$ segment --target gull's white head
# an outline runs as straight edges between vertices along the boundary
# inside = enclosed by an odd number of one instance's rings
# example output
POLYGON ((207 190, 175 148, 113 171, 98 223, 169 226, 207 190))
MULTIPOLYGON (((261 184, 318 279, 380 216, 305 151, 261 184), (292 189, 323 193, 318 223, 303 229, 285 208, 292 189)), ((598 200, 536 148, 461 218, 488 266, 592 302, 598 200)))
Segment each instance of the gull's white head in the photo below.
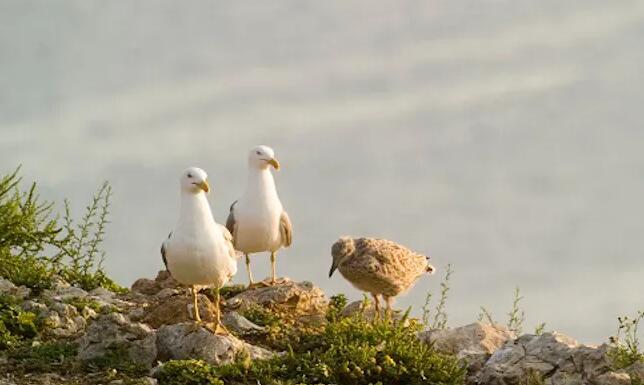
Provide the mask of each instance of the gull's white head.
POLYGON ((274 168, 279 171, 280 165, 275 156, 273 149, 264 145, 260 145, 253 148, 249 153, 248 158, 249 166, 254 168, 261 169, 261 170, 266 169, 270 166, 274 167, 274 168))
POLYGON ((207 180, 207 173, 203 170, 199 168, 195 167, 190 167, 183 171, 180 179, 181 191, 185 193, 197 194, 202 192, 208 193, 210 189, 207 180))

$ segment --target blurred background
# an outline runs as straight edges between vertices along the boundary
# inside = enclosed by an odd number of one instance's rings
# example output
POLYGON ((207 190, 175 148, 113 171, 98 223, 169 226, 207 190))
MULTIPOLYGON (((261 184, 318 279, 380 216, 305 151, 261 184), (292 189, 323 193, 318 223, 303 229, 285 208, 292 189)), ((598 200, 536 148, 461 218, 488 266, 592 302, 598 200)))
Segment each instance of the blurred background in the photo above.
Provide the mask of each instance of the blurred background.
MULTIPOLYGON (((283 167, 276 177, 281 198, 294 224, 294 246, 278 255, 278 273, 300 280, 310 280, 330 294, 345 292, 353 300, 362 296, 338 275, 328 280, 331 244, 342 234, 386 237, 432 256, 438 275, 423 278, 396 305, 419 313, 428 290, 437 295, 446 264, 455 267, 447 309, 451 326, 475 321, 482 304, 499 320, 506 321, 515 286, 521 287, 527 332, 540 322, 588 343, 599 343, 615 332, 617 315, 633 312, 644 305, 644 108, 644 3, 637 1, 504 0, 469 2, 412 0, 382 1, 275 1, 223 2, 201 1, 58 1, 0 0, 0 173, 8 173, 21 163, 26 181, 38 180, 42 197, 59 202, 69 197, 78 217, 102 181, 109 180, 114 188, 111 224, 106 232, 107 270, 120 284, 129 285, 138 277, 153 277, 162 266, 158 246, 178 219, 178 173, 191 164, 207 169, 215 192, 210 195, 216 220, 225 222, 229 206, 246 187, 246 153, 254 144, 272 145, 283 167)), ((254 256, 253 269, 257 277, 268 276, 269 256, 254 256)), ((240 262, 236 282, 245 282, 244 265, 240 262)))

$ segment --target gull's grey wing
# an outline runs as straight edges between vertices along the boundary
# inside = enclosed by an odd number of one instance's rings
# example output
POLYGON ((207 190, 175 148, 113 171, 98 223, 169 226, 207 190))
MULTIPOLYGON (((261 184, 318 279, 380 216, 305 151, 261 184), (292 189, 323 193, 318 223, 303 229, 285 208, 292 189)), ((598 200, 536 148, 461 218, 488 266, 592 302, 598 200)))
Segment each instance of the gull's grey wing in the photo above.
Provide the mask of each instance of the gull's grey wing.
POLYGON ((292 243, 292 225, 289 217, 286 211, 283 211, 280 217, 280 233, 282 241, 283 247, 289 247, 292 243))
POLYGON ((225 226, 229 232, 232 236, 233 244, 235 244, 236 234, 236 223, 234 215, 234 208, 238 201, 236 201, 231 204, 230 208, 229 215, 226 222, 226 226, 225 226))
POLYGON ((225 240, 229 248, 230 256, 236 259, 240 257, 240 254, 235 250, 233 237, 229 230, 224 226, 220 224, 219 225, 220 227, 225 240))
POLYGON ((161 246, 161 249, 160 249, 163 262, 167 270, 169 271, 167 264, 166 249, 166 242, 171 238, 172 234, 172 232, 170 232, 166 240, 164 240, 161 246))

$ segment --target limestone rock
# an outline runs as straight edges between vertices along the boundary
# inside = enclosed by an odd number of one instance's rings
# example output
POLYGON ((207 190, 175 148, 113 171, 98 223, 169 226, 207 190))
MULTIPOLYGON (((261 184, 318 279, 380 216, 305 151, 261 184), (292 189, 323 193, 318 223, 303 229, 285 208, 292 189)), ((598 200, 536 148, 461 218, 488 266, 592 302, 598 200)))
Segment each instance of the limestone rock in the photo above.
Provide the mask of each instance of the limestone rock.
POLYGON ((118 313, 100 315, 89 327, 86 334, 78 340, 79 348, 78 358, 82 361, 91 361, 115 351, 122 352, 128 356, 123 359, 128 359, 133 363, 150 368, 154 362, 157 355, 156 340, 156 333, 145 324, 131 322, 125 315, 118 313))
POLYGON ((515 334, 502 325, 496 325, 484 324, 478 322, 464 326, 455 328, 436 330, 430 330, 419 334, 419 338, 426 343, 432 344, 435 349, 441 352, 456 355, 467 367, 470 375, 474 374, 478 372, 491 355, 504 345, 509 340, 516 338, 515 334))
POLYGON ((45 325, 44 334, 50 337, 64 338, 77 337, 86 329, 86 317, 80 314, 74 306, 60 302, 52 302, 49 307, 42 303, 32 300, 27 300, 22 303, 22 307, 25 311, 29 311, 35 314, 39 322, 45 325))
POLYGON ((30 289, 24 286, 16 286, 10 281, 4 278, 0 278, 0 294, 9 295, 17 298, 22 300, 28 297, 31 293, 30 289))
POLYGON ((234 360, 236 355, 243 351, 247 352, 251 359, 263 359, 270 358, 274 353, 259 347, 248 344, 231 335, 215 335, 210 331, 200 327, 195 328, 194 323, 183 323, 172 325, 164 325, 157 330, 158 360, 181 359, 201 359, 211 364, 218 365, 230 363, 234 360))
POLYGON ((631 378, 628 373, 622 372, 606 372, 596 377, 593 382, 594 385, 632 385, 631 378))
POLYGON ((88 293, 84 290, 80 288, 74 286, 70 286, 60 283, 55 285, 53 289, 48 289, 43 291, 42 297, 53 301, 57 301, 61 302, 75 298, 84 298, 88 296, 88 293))
POLYGON ((266 330, 266 328, 255 324, 235 311, 230 311, 232 312, 225 313, 222 318, 222 322, 226 327, 235 332, 242 335, 262 332, 266 330))
POLYGON ((174 279, 167 270, 163 270, 158 272, 157 277, 153 280, 145 278, 141 278, 134 282, 131 288, 135 292, 141 293, 147 295, 154 295, 164 289, 169 288, 176 288, 181 286, 179 282, 174 279))
POLYGON ((636 379, 642 382, 644 382, 644 362, 639 361, 635 363, 624 369, 624 371, 625 371, 630 374, 631 378, 636 379))
POLYGON ((226 307, 241 310, 245 310, 255 305, 259 305, 268 309, 281 312, 288 313, 301 320, 319 321, 324 319, 328 302, 323 291, 309 282, 295 282, 289 279, 285 279, 285 282, 272 286, 253 288, 243 292, 226 301, 226 307))
MULTIPOLYGON (((165 325, 175 324, 192 320, 194 310, 193 309, 192 299, 191 295, 184 294, 184 295, 171 296, 145 309, 146 313, 141 320, 143 322, 155 328, 165 325)), ((201 319, 207 322, 213 322, 215 319, 214 310, 214 306, 207 296, 199 293, 198 300, 201 319)))
POLYGON ((549 385, 570 385, 591 383, 610 370, 610 363, 606 355, 608 345, 598 347, 581 345, 571 338, 556 332, 539 335, 524 335, 515 340, 508 342, 491 356, 477 376, 476 383, 494 385, 507 385, 518 384, 531 376, 545 379, 545 383, 549 385))

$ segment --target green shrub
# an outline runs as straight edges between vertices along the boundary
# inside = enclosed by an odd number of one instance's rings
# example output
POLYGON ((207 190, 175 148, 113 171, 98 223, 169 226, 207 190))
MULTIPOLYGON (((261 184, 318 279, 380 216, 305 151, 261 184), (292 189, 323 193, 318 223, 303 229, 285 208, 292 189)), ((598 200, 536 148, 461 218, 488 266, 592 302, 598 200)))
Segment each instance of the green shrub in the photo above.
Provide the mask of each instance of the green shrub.
POLYGON ((462 384, 464 380, 464 372, 455 357, 438 353, 417 339, 416 334, 422 328, 414 321, 405 321, 395 324, 381 322, 373 324, 357 316, 330 322, 321 332, 302 334, 299 344, 293 345, 286 354, 267 360, 252 361, 244 355, 238 357, 235 363, 218 367, 212 367, 199 361, 172 361, 163 366, 158 375, 161 384, 211 384, 218 379, 227 384, 341 384, 372 384, 379 383, 392 385, 439 384, 443 385, 462 384))
POLYGON ((23 341, 33 338, 38 334, 38 329, 35 322, 36 316, 34 313, 23 311, 14 297, 4 295, 0 295, 0 349, 5 349, 16 346, 23 341))
POLYGON ((348 302, 347 297, 343 294, 339 294, 331 297, 329 301, 326 317, 329 322, 333 322, 338 320, 340 315, 342 311, 346 306, 348 302))
POLYGON ((60 225, 57 218, 52 212, 53 203, 40 200, 34 182, 27 191, 20 191, 20 178, 17 171, 0 178, 0 275, 17 285, 24 285, 37 292, 52 287, 55 277, 61 277, 71 284, 89 291, 99 286, 116 292, 124 290, 107 277, 102 266, 105 254, 101 248, 108 219, 111 188, 107 182, 103 184, 93 198, 80 223, 75 224, 71 217, 69 202, 65 201, 64 224, 60 225))
POLYGON ((222 385, 225 383, 217 378, 215 368, 199 360, 176 360, 166 362, 157 376, 160 385, 222 385))

